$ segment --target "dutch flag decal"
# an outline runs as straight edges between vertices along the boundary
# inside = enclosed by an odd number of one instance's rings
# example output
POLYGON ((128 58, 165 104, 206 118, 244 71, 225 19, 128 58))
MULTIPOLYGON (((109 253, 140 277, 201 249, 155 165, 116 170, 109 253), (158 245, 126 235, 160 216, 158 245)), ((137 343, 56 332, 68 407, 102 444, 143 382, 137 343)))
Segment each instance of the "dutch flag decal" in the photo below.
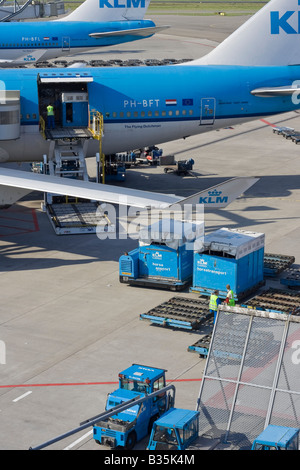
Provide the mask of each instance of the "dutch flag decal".
POLYGON ((177 104, 177 100, 175 99, 166 99, 165 101, 165 105, 168 106, 176 106, 177 104))

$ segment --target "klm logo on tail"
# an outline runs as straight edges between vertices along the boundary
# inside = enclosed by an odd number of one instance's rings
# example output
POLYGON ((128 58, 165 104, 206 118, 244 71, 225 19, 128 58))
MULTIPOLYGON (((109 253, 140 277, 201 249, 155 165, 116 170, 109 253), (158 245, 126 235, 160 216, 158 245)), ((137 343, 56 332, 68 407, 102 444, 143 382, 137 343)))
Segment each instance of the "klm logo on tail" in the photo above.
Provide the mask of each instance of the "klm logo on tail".
MULTIPOLYGON (((280 34, 281 30, 288 34, 300 34, 300 11, 287 11, 280 16, 280 13, 277 11, 270 11, 271 29, 271 34, 275 35, 276 34, 280 34), (290 22, 290 20, 293 24, 293 27, 290 22), (297 29, 294 28, 297 25, 297 29)), ((298 0, 298 5, 300 5, 300 0, 298 0)))
POLYGON ((99 7, 102 8, 145 8, 145 0, 99 0, 99 7))
POLYGON ((201 197, 199 199, 199 204, 208 204, 227 203, 228 201, 228 196, 221 196, 222 192, 222 191, 213 190, 208 192, 209 196, 201 197))

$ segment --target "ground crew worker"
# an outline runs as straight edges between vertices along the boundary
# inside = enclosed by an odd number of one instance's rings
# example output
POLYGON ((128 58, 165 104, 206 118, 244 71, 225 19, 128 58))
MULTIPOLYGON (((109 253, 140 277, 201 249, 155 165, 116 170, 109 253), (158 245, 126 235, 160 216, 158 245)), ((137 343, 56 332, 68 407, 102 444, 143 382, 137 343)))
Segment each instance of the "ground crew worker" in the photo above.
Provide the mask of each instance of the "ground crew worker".
POLYGON ((227 291, 227 295, 225 301, 229 306, 234 306, 235 304, 234 294, 232 288, 231 290, 229 283, 226 287, 227 291))
POLYGON ((56 128, 55 127, 54 111, 54 107, 50 103, 47 107, 47 128, 52 129, 56 128))
POLYGON ((218 296, 220 291, 216 290, 211 294, 210 298, 209 309, 210 313, 213 313, 214 315, 214 323, 215 323, 217 312, 218 306, 221 302, 221 301, 218 296))

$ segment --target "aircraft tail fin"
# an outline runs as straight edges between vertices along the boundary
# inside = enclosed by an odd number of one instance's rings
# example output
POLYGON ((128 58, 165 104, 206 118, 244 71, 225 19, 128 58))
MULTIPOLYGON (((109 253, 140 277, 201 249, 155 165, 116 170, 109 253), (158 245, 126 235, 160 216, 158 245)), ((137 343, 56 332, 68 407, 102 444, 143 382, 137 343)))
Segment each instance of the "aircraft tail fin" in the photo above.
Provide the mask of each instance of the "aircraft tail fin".
POLYGON ((225 40, 207 55, 199 59, 186 63, 189 65, 231 65, 254 66, 269 66, 296 65, 300 64, 300 0, 270 0, 269 2, 225 40))
POLYGON ((147 10, 151 0, 85 0, 80 6, 67 16, 62 19, 64 21, 89 21, 96 22, 127 21, 142 20, 147 10))

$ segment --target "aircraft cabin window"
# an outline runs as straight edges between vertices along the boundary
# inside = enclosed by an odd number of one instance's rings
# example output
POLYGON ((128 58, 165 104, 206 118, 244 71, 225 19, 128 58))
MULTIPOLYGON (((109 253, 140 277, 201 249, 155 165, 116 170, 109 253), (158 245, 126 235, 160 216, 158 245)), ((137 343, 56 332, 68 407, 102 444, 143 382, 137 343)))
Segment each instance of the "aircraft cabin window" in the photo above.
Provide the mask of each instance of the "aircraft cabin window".
POLYGON ((138 112, 136 110, 134 113, 134 117, 138 117, 138 112))
POLYGON ((170 117, 171 116, 173 115, 173 111, 170 110, 168 113, 170 117))
POLYGON ((178 111, 177 109, 175 114, 178 116, 180 114, 179 109, 178 111))
POLYGON ((117 113, 115 112, 113 112, 112 115, 115 119, 117 117, 117 113))
POLYGON ((185 115, 186 115, 186 110, 184 110, 186 109, 182 110, 182 114, 185 115))
POLYGON ((166 111, 162 111, 162 116, 166 116, 166 111))
POLYGON ((155 111, 155 116, 159 116, 159 111, 155 111))
POLYGON ((189 110, 189 115, 193 115, 193 110, 189 110))
POLYGON ((141 113, 141 117, 145 117, 145 112, 143 110, 141 113))
POLYGON ((152 115, 152 111, 148 111, 148 116, 151 117, 152 115))
POLYGON ((129 117, 131 116, 131 112, 127 112, 126 116, 129 117))
POLYGON ((120 112, 120 117, 123 118, 124 117, 124 113, 122 112, 120 112))

